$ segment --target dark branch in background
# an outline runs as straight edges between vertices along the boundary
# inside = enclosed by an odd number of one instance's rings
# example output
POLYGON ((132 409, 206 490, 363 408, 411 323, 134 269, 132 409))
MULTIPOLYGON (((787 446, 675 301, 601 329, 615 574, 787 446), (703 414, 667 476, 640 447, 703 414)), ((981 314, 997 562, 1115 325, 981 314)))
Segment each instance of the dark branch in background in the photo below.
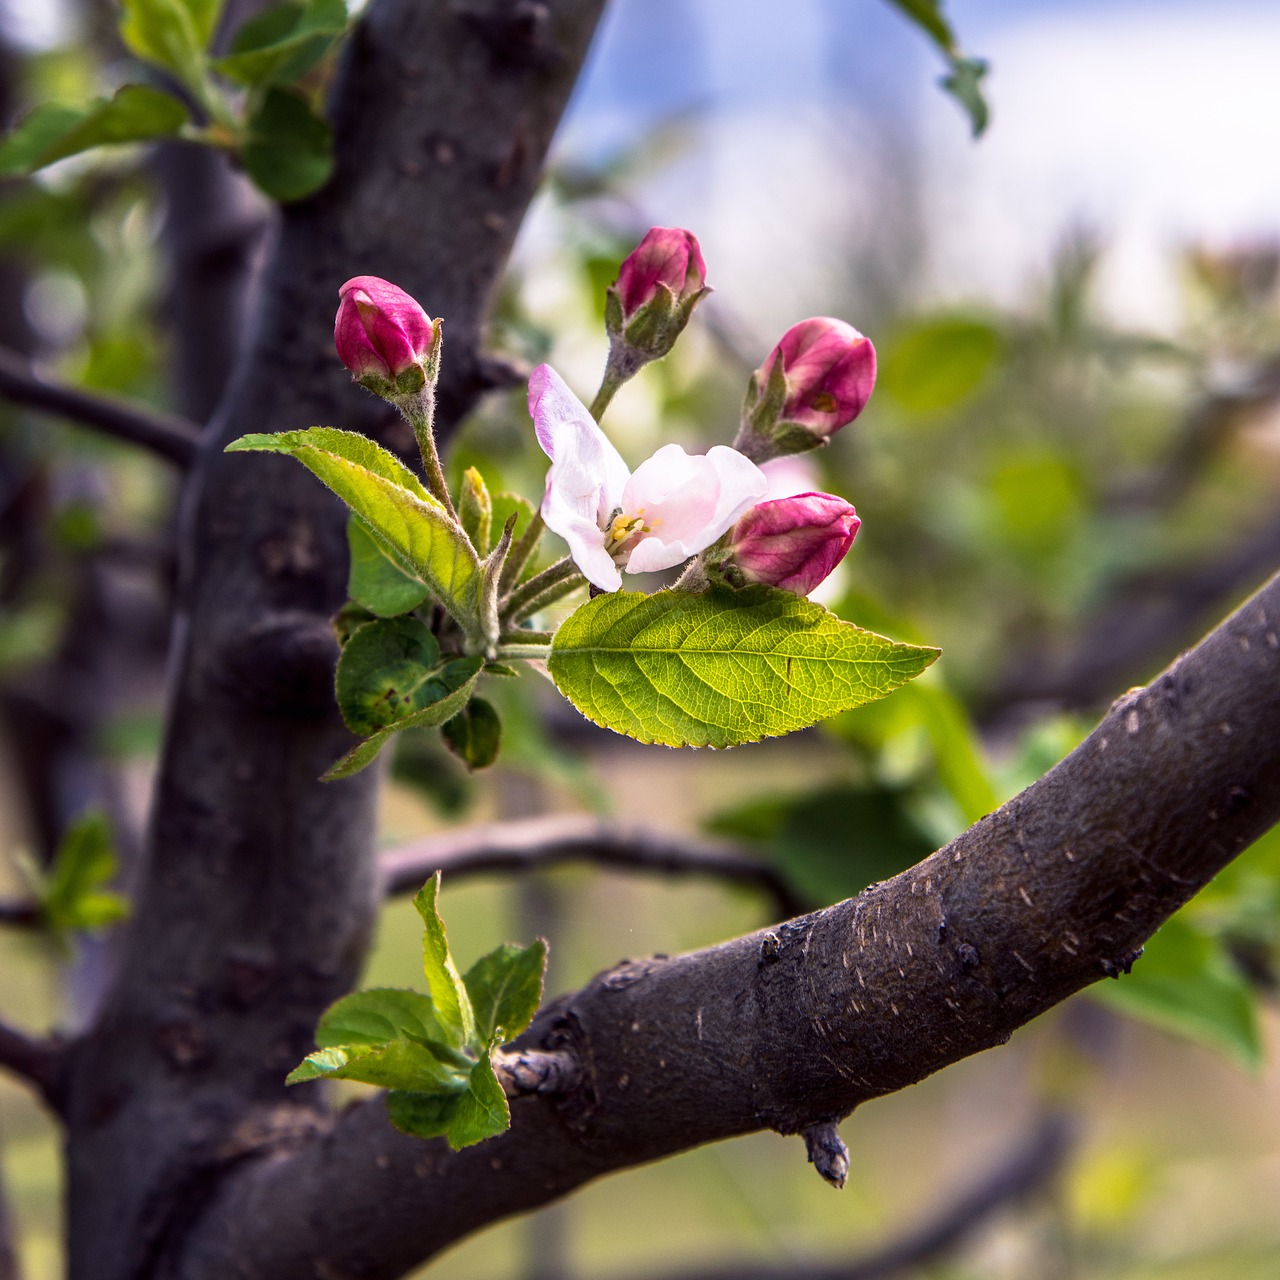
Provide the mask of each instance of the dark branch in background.
POLYGON ((15 1240, 15 1226, 9 1206, 9 1200, 5 1186, 0 1181, 0 1280, 20 1280, 20 1271, 15 1240))
POLYGON ((20 1077, 37 1088, 47 1100, 56 1105, 61 1095, 65 1057, 65 1048, 56 1042, 34 1038, 4 1022, 0 1022, 0 1066, 20 1077))
POLYGON ((1062 1169, 1073 1145, 1073 1126, 1067 1116, 1053 1112, 1043 1117, 1009 1152, 926 1221, 871 1254, 843 1263, 774 1267, 746 1265, 664 1275, 659 1280, 888 1280, 941 1258, 989 1225, 997 1214, 1026 1201, 1050 1185, 1062 1169))
POLYGON ((161 413, 106 396, 91 393, 59 383, 36 373, 24 358, 13 351, 0 348, 0 397, 72 421, 130 443, 139 445, 183 467, 191 465, 200 442, 200 429, 194 424, 176 416, 161 413))
POLYGON ((15 927, 37 927, 41 919, 39 907, 34 901, 18 899, 0 899, 0 925, 15 927))
POLYGON ((544 1009, 515 1047, 576 1055, 582 1070, 581 1084, 557 1098, 539 1094, 514 1101, 509 1133, 461 1153, 403 1136, 390 1127, 378 1097, 348 1108, 290 1151, 246 1163, 223 1183, 220 1202, 191 1231, 180 1263, 157 1272, 157 1280, 310 1279, 324 1272, 390 1280, 485 1225, 550 1202, 602 1174, 764 1127, 790 1134, 846 1115, 863 1102, 905 1087, 964 1057, 1007 1041, 1015 1030, 1100 977, 1126 971, 1156 928, 1280 816, 1280 576, 1151 684, 1118 700, 1092 735, 1044 778, 914 868, 828 909, 693 954, 624 962, 544 1009))
POLYGON ((729 844, 663 832, 642 825, 612 822, 588 816, 564 815, 479 825, 420 840, 381 856, 379 865, 387 895, 416 892, 430 875, 439 869, 450 880, 470 875, 512 872, 524 873, 579 860, 604 868, 712 878, 749 887, 768 896, 780 916, 796 915, 808 906, 774 867, 729 844))

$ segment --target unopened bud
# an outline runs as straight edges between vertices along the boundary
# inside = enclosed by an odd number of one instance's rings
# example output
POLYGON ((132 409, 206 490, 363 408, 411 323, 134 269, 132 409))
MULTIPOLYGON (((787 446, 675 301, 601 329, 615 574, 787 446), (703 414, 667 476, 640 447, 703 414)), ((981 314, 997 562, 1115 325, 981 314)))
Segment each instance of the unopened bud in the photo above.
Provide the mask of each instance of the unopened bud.
POLYGON ((743 412, 743 420, 735 446, 757 462, 773 457, 803 452, 826 443, 830 436, 860 415, 875 385, 876 357, 872 342, 847 323, 837 319, 824 317, 804 320, 787 331, 761 367, 751 377, 743 412))
POLYGON ((437 378, 442 327, 439 321, 432 321, 415 299, 398 287, 373 275, 350 278, 340 289, 340 303, 335 322, 335 345, 342 361, 361 385, 383 398, 394 401, 432 389, 437 378))
POLYGON ((807 493, 757 504, 741 517, 728 536, 727 553, 718 568, 720 576, 729 581, 765 583, 806 597, 836 568, 851 546, 861 523, 853 506, 833 494, 807 493))

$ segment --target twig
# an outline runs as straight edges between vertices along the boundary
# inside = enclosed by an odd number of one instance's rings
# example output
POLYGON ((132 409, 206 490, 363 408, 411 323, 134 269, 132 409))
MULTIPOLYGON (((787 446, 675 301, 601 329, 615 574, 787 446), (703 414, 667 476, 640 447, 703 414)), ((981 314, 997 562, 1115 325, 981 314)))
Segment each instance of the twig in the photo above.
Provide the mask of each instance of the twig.
POLYGON ((766 894, 781 916, 797 915, 809 907, 775 868, 731 845, 661 831, 648 827, 573 815, 518 820, 477 826, 417 841, 381 856, 380 868, 386 893, 392 895, 414 892, 438 869, 449 878, 498 872, 527 872, 571 861, 588 861, 599 866, 674 875, 697 875, 747 885, 766 894))
POLYGON ((0 1065, 36 1086, 48 1100, 56 1105, 61 1091, 65 1047, 56 1041, 35 1039, 4 1022, 0 1022, 0 1065))
POLYGON ((160 413, 117 399, 88 392, 56 382, 36 373, 24 358, 11 350, 0 348, 0 397, 73 421, 145 448, 183 467, 192 464, 201 438, 200 427, 180 417, 160 413))
POLYGON ((16 899, 0 900, 0 925, 24 928, 36 927, 40 922, 40 912, 38 904, 32 900, 16 899))

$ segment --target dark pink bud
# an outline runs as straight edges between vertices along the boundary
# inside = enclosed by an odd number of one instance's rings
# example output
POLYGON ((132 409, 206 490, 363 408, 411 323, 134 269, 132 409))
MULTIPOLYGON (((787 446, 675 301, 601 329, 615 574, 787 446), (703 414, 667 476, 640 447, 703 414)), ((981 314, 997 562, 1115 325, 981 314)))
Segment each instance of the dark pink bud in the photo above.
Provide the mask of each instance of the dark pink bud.
POLYGON ((359 382, 393 382, 407 370, 424 364, 432 350, 435 337, 435 325, 416 301, 400 288, 378 277, 360 276, 348 280, 340 289, 340 303, 335 322, 335 344, 341 360, 359 382))
POLYGON ((760 388, 767 387, 775 365, 780 359, 786 383, 785 397, 778 418, 781 422, 798 424, 824 439, 860 415, 874 388, 877 359, 872 342, 850 325, 838 319, 823 317, 804 320, 787 331, 756 375, 760 388))
POLYGON ((749 510, 735 525, 730 536, 732 560, 748 580, 775 586, 803 596, 814 590, 836 567, 850 548, 861 522, 853 506, 837 496, 823 493, 807 493, 761 503, 749 510))
POLYGON ((654 227, 650 229, 621 266, 616 286, 625 324, 639 308, 655 299, 659 285, 665 285, 680 303, 705 289, 706 268, 697 238, 689 231, 677 228, 654 227))

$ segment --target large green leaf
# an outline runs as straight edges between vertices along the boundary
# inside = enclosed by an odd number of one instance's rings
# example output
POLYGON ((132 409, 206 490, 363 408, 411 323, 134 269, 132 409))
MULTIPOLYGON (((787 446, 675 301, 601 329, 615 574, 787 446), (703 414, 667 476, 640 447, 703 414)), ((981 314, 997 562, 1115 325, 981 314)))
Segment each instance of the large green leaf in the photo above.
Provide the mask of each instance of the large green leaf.
POLYGON ((444 924, 436 906, 440 884, 440 875, 437 871, 424 885, 414 899, 414 905, 424 923, 423 959, 424 970, 432 1002, 450 1043, 478 1047, 475 1017, 467 989, 455 966, 448 947, 444 924))
POLYGON ((1233 963, 1219 940, 1197 928, 1180 914, 1167 921, 1148 943, 1130 973, 1114 981, 1105 980, 1089 988, 1089 994, 1110 1007, 1214 1047, 1249 1069, 1259 1068, 1263 1052, 1256 993, 1233 963))
POLYGON ((246 172, 258 188, 271 198, 281 202, 301 200, 319 190, 328 180, 333 170, 332 133, 327 123, 315 115, 304 98, 289 90, 273 87, 267 91, 261 107, 247 123, 248 138, 241 150, 240 157, 246 172))
POLYGON ((166 68, 195 90, 200 85, 204 62, 204 51, 210 40, 222 7, 221 0, 123 0, 120 33, 127 47, 138 57, 166 68))
POLYGON ((547 957, 547 944, 541 938, 526 948, 507 943, 482 957, 469 969, 463 980, 472 1003, 478 1036, 486 1042, 507 1043, 518 1035, 530 1024, 541 1002, 547 957))
POLYGON ((216 70, 241 84, 258 86, 295 80, 321 59, 346 28, 348 18, 345 0, 287 0, 249 18, 235 33, 229 54, 216 60, 213 64, 216 70))
POLYGON ((438 1019, 430 997, 418 991, 392 988, 373 988, 352 993, 331 1005, 321 1017, 316 1030, 316 1044, 321 1049, 344 1046, 363 1045, 379 1046, 397 1038, 448 1043, 447 1032, 438 1019))
POLYGON ((382 1088, 418 1091, 457 1091, 464 1087, 469 1076, 455 1065, 443 1061, 427 1046, 406 1038, 396 1038, 381 1045, 357 1044, 321 1048, 309 1055, 286 1078, 286 1083, 293 1084, 324 1078, 355 1080, 382 1088))
POLYGON ((916 676, 937 658, 937 649, 897 643, 842 621, 815 603, 780 590, 759 586, 739 591, 715 588, 703 593, 664 591, 650 596, 621 592, 600 596, 575 611, 559 629, 551 647, 548 670, 563 694, 590 720, 644 742, 676 746, 729 746, 795 730, 883 696, 916 676))
POLYGON ((394 617, 410 612, 424 602, 430 594, 428 588, 407 573, 384 545, 370 533, 363 521, 352 512, 347 529, 350 564, 348 595, 368 611, 380 617, 394 617))
POLYGON ((510 1125, 510 1113, 506 1098, 486 1054, 472 1069, 463 1089, 446 1093, 410 1092, 393 1092, 387 1095, 386 1103, 388 1118, 401 1131, 420 1138, 446 1137, 452 1149, 459 1150, 505 1131, 510 1125))
POLYGON ((421 710, 404 716, 388 727, 377 732, 354 747, 323 775, 323 780, 332 781, 348 777, 359 772, 371 763, 391 737, 402 730, 437 726, 452 718, 467 704, 484 664, 484 658, 477 655, 452 660, 441 668, 436 677, 447 692, 421 710))
POLYGON ((426 586, 467 631, 475 626, 481 573, 478 557, 460 528, 405 466, 389 452, 357 433, 318 427, 272 435, 247 435, 228 446, 228 451, 274 451, 294 456, 338 494, 396 556, 400 564, 426 586))
POLYGON ((109 99, 99 99, 85 107, 75 108, 53 103, 43 105, 30 112, 0 144, 0 176, 30 173, 63 158, 103 145, 146 141, 178 134, 188 117, 187 109, 174 97, 145 85, 124 85, 109 99))

